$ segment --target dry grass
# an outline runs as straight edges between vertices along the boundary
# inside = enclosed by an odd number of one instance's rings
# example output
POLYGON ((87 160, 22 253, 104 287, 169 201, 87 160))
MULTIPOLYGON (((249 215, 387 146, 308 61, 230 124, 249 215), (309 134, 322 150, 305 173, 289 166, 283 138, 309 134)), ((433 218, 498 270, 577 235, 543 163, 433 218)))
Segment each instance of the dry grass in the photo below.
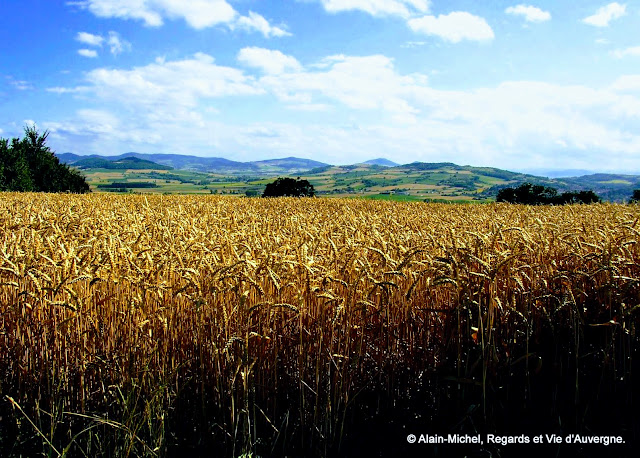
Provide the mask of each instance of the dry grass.
POLYGON ((608 205, 552 207, 530 207, 501 205, 469 206, 319 199, 233 199, 220 197, 2 194, 0 201, 0 332, 1 414, 14 416, 0 428, 1 452, 44 450, 49 454, 164 455, 184 446, 236 455, 261 450, 266 454, 315 449, 331 454, 354 423, 352 411, 374 418, 379 399, 404 399, 427 390, 434 374, 444 374, 459 394, 469 389, 483 400, 476 413, 487 420, 498 406, 486 401, 503 397, 501 382, 521 372, 525 392, 509 395, 525 402, 532 397, 531 376, 541 370, 546 347, 568 346, 552 364, 562 363, 578 398, 585 379, 583 361, 593 361, 603 381, 631 378, 640 296, 639 208, 634 206, 608 205))

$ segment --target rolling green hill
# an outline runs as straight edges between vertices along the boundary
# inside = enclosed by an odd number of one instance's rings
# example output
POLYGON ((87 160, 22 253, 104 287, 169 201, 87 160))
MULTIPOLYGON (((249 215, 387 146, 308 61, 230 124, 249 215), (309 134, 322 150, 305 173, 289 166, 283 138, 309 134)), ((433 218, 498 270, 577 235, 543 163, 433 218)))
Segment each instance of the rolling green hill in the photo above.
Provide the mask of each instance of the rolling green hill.
POLYGON ((415 163, 393 167, 378 165, 361 164, 348 166, 337 166, 314 169, 305 177, 314 184, 321 194, 348 196, 359 196, 382 198, 392 198, 400 200, 419 200, 478 201, 487 200, 492 197, 486 192, 493 187, 506 186, 512 183, 536 179, 537 177, 491 168, 479 168, 467 166, 460 166, 453 163, 415 163))
MULTIPOLYGON (((392 167, 384 161, 374 160, 372 165, 366 163, 341 166, 334 166, 299 158, 289 158, 241 163, 223 160, 222 165, 209 172, 198 171, 188 166, 195 156, 174 158, 180 155, 148 155, 153 156, 172 156, 172 164, 181 164, 184 169, 171 169, 170 165, 157 163, 135 156, 99 157, 61 155, 75 166, 80 167, 94 190, 126 192, 194 193, 210 193, 240 195, 260 195, 267 184, 277 177, 291 176, 304 178, 313 184, 319 197, 351 197, 398 200, 461 202, 491 202, 500 190, 506 187, 515 187, 525 182, 554 187, 560 192, 592 190, 605 201, 627 202, 635 189, 640 189, 640 175, 596 174, 567 178, 549 178, 488 167, 461 166, 451 162, 433 163, 416 162, 392 167)), ((198 158, 212 160, 211 165, 220 158, 198 158)))
POLYGON ((146 169, 163 170, 170 170, 173 168, 167 165, 163 165, 147 160, 141 159, 134 157, 126 157, 115 160, 111 160, 99 157, 90 157, 78 160, 72 163, 73 166, 82 169, 93 169, 97 168, 108 169, 121 169, 142 170, 146 169))
POLYGON ((463 201, 486 201, 493 200, 501 188, 514 187, 526 182, 554 187, 560 192, 592 190, 604 200, 623 202, 627 202, 635 189, 640 189, 640 175, 597 174, 578 177, 554 179, 488 167, 461 166, 453 163, 415 163, 392 167, 363 164, 347 166, 331 166, 314 169, 304 176, 319 190, 319 195, 357 196, 403 200, 463 201))
MULTIPOLYGON (((63 153, 58 155, 60 161, 79 168, 127 168, 115 165, 124 162, 130 164, 136 162, 143 161, 147 163, 154 163, 161 166, 155 169, 175 169, 206 173, 220 173, 237 176, 241 175, 264 176, 270 176, 274 174, 293 174, 307 171, 315 167, 327 166, 327 164, 307 159, 293 157, 247 162, 239 162, 217 157, 205 157, 189 155, 169 154, 147 154, 130 152, 117 156, 101 156, 97 155, 83 156, 70 153, 63 153)), ((128 167, 134 169, 141 169, 153 167, 128 167)))

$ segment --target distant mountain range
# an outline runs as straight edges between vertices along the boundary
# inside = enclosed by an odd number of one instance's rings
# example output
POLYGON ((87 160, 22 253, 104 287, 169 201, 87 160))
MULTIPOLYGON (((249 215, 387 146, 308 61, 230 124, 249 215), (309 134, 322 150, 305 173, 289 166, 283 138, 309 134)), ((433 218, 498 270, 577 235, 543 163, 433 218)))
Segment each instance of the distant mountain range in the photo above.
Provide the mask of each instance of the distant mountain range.
MULTIPOLYGON (((321 183, 323 179, 327 184, 321 187, 325 193, 341 192, 352 193, 364 189, 372 191, 403 193, 417 193, 414 188, 429 186, 444 194, 472 196, 476 198, 493 198, 501 188, 528 182, 556 188, 559 192, 587 190, 592 190, 606 201, 627 201, 634 189, 640 189, 640 176, 627 174, 592 174, 574 175, 587 171, 579 170, 565 170, 555 174, 547 173, 543 176, 510 171, 489 167, 461 166, 450 162, 438 163, 417 162, 401 165, 384 158, 373 159, 359 164, 340 166, 335 166, 312 160, 293 157, 247 162, 232 161, 227 159, 174 154, 144 154, 132 152, 116 156, 83 156, 70 153, 58 154, 60 161, 84 170, 95 172, 101 169, 116 169, 133 171, 178 169, 184 171, 215 174, 242 180, 281 176, 303 176, 321 183)), ((206 182, 206 177, 199 177, 197 181, 206 182)), ((170 178, 167 174, 162 178, 170 178)))
MULTIPOLYGON (((328 164, 312 160, 292 157, 276 159, 246 162, 239 162, 217 157, 202 157, 189 155, 169 154, 147 154, 131 152, 116 156, 105 156, 97 155, 83 156, 71 153, 56 154, 61 162, 81 168, 119 168, 108 163, 118 164, 133 158, 145 161, 147 166, 153 163, 175 169, 236 175, 244 174, 259 175, 270 175, 274 173, 282 173, 293 174, 310 170, 314 168, 327 166, 328 164)), ((151 168, 153 167, 139 167, 140 162, 131 169, 151 168)))
POLYGON ((369 160, 364 162, 364 164, 377 165, 378 165, 389 167, 393 167, 401 165, 385 158, 377 158, 375 159, 369 160))
POLYGON ((100 157, 85 157, 70 163, 74 166, 80 169, 98 168, 111 169, 144 170, 144 169, 165 170, 170 170, 172 167, 136 157, 125 157, 121 159, 113 160, 107 159, 100 157))

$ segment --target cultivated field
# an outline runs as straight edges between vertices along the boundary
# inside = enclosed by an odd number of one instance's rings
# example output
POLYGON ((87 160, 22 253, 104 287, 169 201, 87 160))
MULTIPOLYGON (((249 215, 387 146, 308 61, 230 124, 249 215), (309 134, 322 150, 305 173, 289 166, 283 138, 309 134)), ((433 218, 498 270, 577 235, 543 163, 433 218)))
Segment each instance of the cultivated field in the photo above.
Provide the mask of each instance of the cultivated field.
MULTIPOLYGON (((605 450, 624 457, 638 437, 638 335, 640 292, 640 207, 608 204, 586 206, 528 207, 503 204, 455 205, 333 199, 244 199, 209 196, 4 194, 0 196, 0 456, 143 456, 304 456, 400 456, 409 454, 462 456, 462 445, 429 449, 407 444, 407 433, 590 434, 623 436, 626 443, 605 450)), ((604 449, 577 446, 552 449, 561 456, 599 455, 604 449)), ((485 450, 519 456, 524 450, 485 444, 485 450)))

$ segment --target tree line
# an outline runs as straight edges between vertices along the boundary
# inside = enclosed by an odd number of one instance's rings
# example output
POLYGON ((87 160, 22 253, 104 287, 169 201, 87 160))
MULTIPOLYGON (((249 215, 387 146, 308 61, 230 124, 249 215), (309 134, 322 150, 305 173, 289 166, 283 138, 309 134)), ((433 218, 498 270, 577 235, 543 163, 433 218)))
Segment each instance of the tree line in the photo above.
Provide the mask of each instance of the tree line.
POLYGON ((15 138, 9 140, 0 137, 0 191, 68 192, 79 193, 91 192, 85 178, 78 171, 62 163, 58 159, 46 144, 49 133, 45 131, 42 135, 38 133, 35 127, 25 127, 25 134, 23 139, 15 138))
MULTIPOLYGON (((68 192, 79 193, 91 192, 85 178, 78 170, 60 162, 46 144, 49 133, 39 134, 35 127, 26 126, 24 130, 25 135, 22 139, 18 138, 8 139, 0 138, 0 191, 68 192)), ((496 201, 518 204, 537 205, 558 205, 579 203, 588 204, 600 202, 601 198, 592 191, 575 191, 559 193, 555 188, 525 183, 516 188, 503 188, 497 194, 496 201)), ((306 180, 287 178, 280 178, 266 185, 262 197, 292 196, 303 197, 313 197, 316 193, 313 185, 306 180)), ((640 203, 640 190, 634 190, 629 203, 640 203)), ((110 187, 116 187, 113 183, 110 187)))
POLYGON ((559 194, 557 189, 540 185, 534 185, 530 183, 525 183, 516 188, 504 188, 499 191, 496 198, 496 202, 506 202, 515 204, 538 205, 559 205, 580 203, 585 204, 597 203, 602 200, 592 191, 572 191, 559 194))

